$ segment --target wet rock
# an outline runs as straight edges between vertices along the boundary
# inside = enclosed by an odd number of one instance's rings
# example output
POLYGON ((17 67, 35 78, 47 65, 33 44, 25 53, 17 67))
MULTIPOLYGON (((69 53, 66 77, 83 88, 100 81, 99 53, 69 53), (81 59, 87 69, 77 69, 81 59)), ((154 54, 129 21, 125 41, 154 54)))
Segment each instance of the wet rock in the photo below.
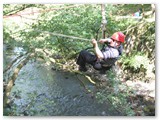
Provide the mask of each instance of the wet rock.
POLYGON ((104 110, 101 114, 104 116, 106 116, 106 112, 104 110))

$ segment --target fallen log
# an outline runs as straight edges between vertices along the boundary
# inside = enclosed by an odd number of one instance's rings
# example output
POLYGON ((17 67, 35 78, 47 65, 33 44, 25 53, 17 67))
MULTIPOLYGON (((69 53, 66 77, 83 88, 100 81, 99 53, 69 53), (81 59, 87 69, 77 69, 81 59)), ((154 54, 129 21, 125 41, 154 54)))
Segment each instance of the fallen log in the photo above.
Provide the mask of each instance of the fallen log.
POLYGON ((15 67, 13 74, 9 79, 7 85, 3 88, 4 90, 3 105, 4 108, 8 103, 9 105, 9 102, 8 98, 10 94, 10 92, 18 75, 18 74, 22 67, 26 65, 30 58, 34 56, 36 54, 33 53, 31 54, 30 54, 26 57, 27 58, 23 60, 17 67, 16 69, 15 67))
POLYGON ((3 74, 9 70, 18 59, 27 54, 26 52, 23 56, 23 54, 19 56, 11 62, 11 64, 7 66, 7 67, 4 71, 3 69, 3 74))

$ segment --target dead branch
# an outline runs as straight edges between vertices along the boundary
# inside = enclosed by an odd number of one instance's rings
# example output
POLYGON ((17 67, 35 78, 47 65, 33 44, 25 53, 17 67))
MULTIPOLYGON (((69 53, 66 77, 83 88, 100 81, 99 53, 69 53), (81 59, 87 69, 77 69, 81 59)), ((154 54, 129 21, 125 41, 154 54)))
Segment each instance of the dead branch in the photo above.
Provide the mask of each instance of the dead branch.
POLYGON ((10 92, 18 75, 18 74, 22 67, 26 65, 26 64, 30 58, 31 57, 32 57, 36 54, 29 54, 26 59, 21 62, 17 67, 16 69, 15 67, 13 74, 8 81, 8 83, 4 89, 4 93, 5 91, 4 96, 3 100, 5 101, 3 101, 4 105, 3 103, 4 108, 8 103, 9 105, 8 97, 10 94, 10 92))
POLYGON ((7 67, 4 71, 3 69, 3 74, 9 70, 18 59, 27 54, 26 52, 23 56, 23 54, 19 56, 11 62, 11 64, 7 66, 7 67))

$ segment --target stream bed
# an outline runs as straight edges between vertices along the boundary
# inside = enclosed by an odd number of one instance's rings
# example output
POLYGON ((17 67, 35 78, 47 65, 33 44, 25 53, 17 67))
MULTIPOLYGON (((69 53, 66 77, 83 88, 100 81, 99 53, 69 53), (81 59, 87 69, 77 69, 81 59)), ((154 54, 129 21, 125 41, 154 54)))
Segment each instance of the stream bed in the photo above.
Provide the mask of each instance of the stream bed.
POLYGON ((50 65, 47 65, 44 61, 40 60, 34 61, 30 60, 20 71, 16 80, 14 86, 13 86, 9 97, 10 103, 9 107, 4 108, 4 116, 116 116, 120 115, 116 111, 110 110, 111 106, 110 104, 104 104, 98 103, 98 102, 95 97, 92 97, 89 93, 88 94, 84 88, 84 87, 80 81, 81 79, 85 84, 85 85, 90 91, 94 91, 96 89, 95 85, 88 81, 85 77, 81 75, 77 75, 74 73, 64 71, 60 71, 52 70, 50 65))

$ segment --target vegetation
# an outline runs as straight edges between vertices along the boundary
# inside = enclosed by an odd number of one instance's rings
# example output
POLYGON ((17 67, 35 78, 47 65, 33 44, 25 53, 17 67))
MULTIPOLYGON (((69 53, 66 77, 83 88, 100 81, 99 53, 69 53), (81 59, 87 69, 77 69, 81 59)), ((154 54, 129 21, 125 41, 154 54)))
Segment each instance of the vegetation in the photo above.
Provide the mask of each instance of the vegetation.
MULTIPOLYGON (((3 13, 3 40, 5 45, 12 47, 23 47, 27 52, 36 53, 36 57, 40 57, 46 60, 46 61, 50 61, 52 56, 60 58, 55 61, 51 60, 55 64, 57 70, 62 63, 66 63, 71 60, 75 59, 80 50, 84 49, 92 45, 88 41, 92 38, 96 38, 98 39, 102 38, 101 31, 101 22, 102 18, 101 13, 101 6, 96 4, 52 4, 54 5, 46 4, 4 4, 3 13), (44 54, 41 52, 35 52, 39 49, 42 50, 46 50, 50 51, 50 54, 44 54), (59 36, 64 35, 69 37, 59 36), (76 39, 73 37, 79 37, 76 39)), ((107 86, 99 86, 98 92, 96 93, 96 97, 99 102, 103 103, 107 101, 111 102, 115 108, 124 115, 151 115, 144 112, 149 110, 146 108, 140 111, 136 110, 134 105, 134 100, 133 100, 136 96, 135 91, 130 87, 123 84, 123 79, 127 80, 132 78, 135 76, 142 76, 132 79, 133 82, 139 80, 144 82, 154 80, 156 79, 150 75, 155 74, 155 17, 153 12, 150 12, 153 14, 148 14, 149 11, 153 11, 152 6, 149 4, 130 5, 126 4, 118 5, 107 4, 106 7, 106 18, 107 16, 106 35, 107 37, 111 36, 115 31, 123 31, 126 35, 126 41, 124 45, 124 54, 118 62, 121 68, 121 73, 117 74, 116 72, 111 70, 106 73, 107 77, 108 77, 107 86), (117 19, 117 16, 128 16, 132 17, 132 14, 138 10, 141 7, 143 11, 143 15, 142 19, 131 19, 127 18, 117 19)))
POLYGON ((107 82, 107 86, 105 86, 101 87, 99 92, 96 93, 96 96, 99 101, 99 102, 104 103, 102 102, 107 101, 113 104, 114 107, 110 108, 111 111, 112 109, 112 111, 116 109, 119 112, 123 115, 132 116, 136 114, 134 110, 133 108, 132 110, 132 103, 128 102, 129 100, 129 96, 133 95, 135 93, 130 93, 133 92, 133 89, 129 87, 128 87, 121 83, 120 78, 118 78, 118 75, 112 70, 111 70, 107 72, 107 77, 109 78, 107 82))

